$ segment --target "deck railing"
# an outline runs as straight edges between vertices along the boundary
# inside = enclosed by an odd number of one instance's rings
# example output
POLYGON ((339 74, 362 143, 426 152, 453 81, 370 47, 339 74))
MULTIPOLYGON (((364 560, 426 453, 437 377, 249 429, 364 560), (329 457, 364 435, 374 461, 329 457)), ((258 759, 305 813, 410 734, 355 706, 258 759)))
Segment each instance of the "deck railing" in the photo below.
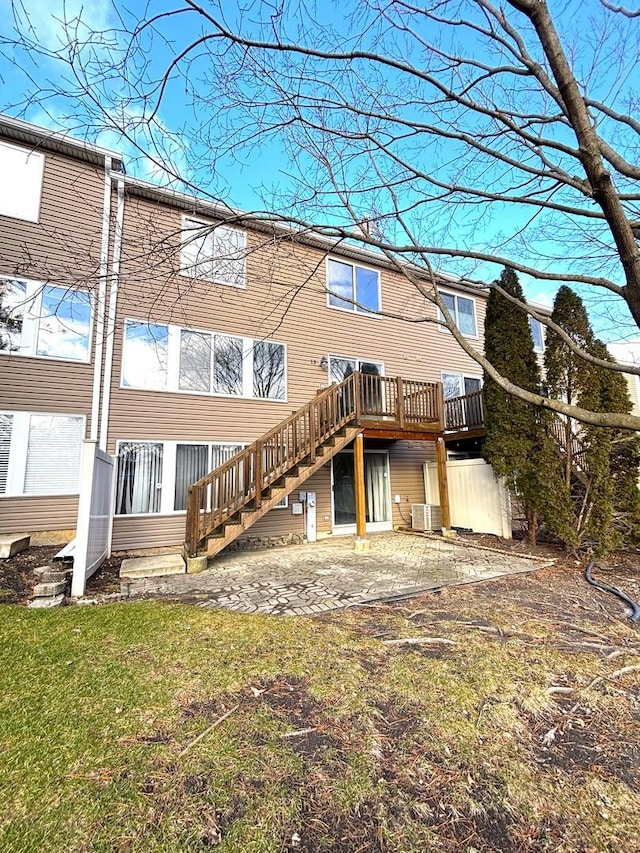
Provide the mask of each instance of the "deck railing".
POLYGON ((477 391, 469 394, 444 400, 444 422, 446 431, 466 431, 480 429, 484 426, 484 412, 482 391, 477 391))
POLYGON ((364 374, 355 372, 340 383, 321 390, 317 396, 250 445, 188 488, 185 547, 190 556, 195 556, 200 542, 250 502, 258 510, 263 502, 263 491, 303 460, 315 460, 319 448, 345 425, 377 422, 394 429, 415 429, 421 425, 434 430, 442 430, 441 384, 364 374))

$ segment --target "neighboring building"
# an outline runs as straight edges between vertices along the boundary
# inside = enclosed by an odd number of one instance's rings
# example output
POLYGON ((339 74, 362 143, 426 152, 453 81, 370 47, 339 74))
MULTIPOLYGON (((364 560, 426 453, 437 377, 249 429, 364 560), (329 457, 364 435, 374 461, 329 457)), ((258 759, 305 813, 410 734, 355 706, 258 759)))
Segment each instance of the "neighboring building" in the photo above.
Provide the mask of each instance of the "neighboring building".
MULTIPOLYGON (((437 324, 436 311, 383 257, 368 251, 242 217, 236 212, 125 176, 119 155, 12 119, 0 118, 0 170, 4 188, 0 217, 0 532, 44 532, 52 542, 71 538, 75 524, 81 439, 90 437, 118 458, 113 549, 139 549, 180 545, 184 540, 187 487, 315 397, 318 388, 343 379, 355 371, 443 385, 446 398, 480 391, 481 370, 437 324), (432 322, 406 322, 420 315, 432 322)), ((423 463, 435 458, 434 442, 381 430, 364 438, 367 529, 380 530, 408 524, 411 504, 425 502, 423 463)), ((347 447, 315 472, 302 488, 317 495, 317 535, 355 531, 353 452, 347 447)), ((480 347, 485 303, 454 279, 442 278, 442 293, 461 330, 480 347)), ((269 511, 247 533, 261 538, 303 536, 304 520, 290 498, 269 511)))

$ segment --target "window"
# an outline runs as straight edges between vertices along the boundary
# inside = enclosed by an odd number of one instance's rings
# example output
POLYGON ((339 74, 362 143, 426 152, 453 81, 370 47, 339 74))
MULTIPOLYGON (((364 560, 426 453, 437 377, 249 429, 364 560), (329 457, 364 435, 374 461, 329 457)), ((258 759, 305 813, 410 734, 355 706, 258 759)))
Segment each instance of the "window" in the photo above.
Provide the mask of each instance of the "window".
MULTIPOLYGON (((477 336, 475 306, 475 302, 473 299, 441 291, 440 290, 439 294, 446 306, 460 332, 465 335, 475 337, 477 336)), ((440 321, 444 322, 444 315, 439 311, 438 313, 440 321)), ((439 327, 441 331, 447 331, 446 327, 442 325, 439 327)))
POLYGON ((284 348, 280 345, 266 341, 256 340, 253 343, 253 391, 256 398, 283 399, 285 394, 284 383, 284 348))
POLYGON ((220 225, 216 227, 209 223, 184 216, 183 221, 181 256, 181 272, 185 275, 236 287, 246 287, 246 236, 244 232, 220 225))
POLYGON ((544 338, 542 323, 529 315, 529 324, 534 346, 534 351, 540 353, 544 352, 544 338))
POLYGON ((328 302, 329 306, 365 314, 381 311, 380 284, 379 273, 375 270, 328 258, 327 267, 327 278, 328 302))
POLYGON ((373 375, 384 375, 384 363, 347 357, 343 357, 330 355, 328 369, 330 382, 335 383, 339 383, 356 371, 373 375))
POLYGON ((151 442, 120 442, 118 452, 117 482, 116 487, 116 514, 129 514, 156 513, 160 511, 162 481, 163 444, 151 442))
POLYGON ((37 223, 39 218, 45 156, 30 150, 0 142, 0 185, 2 189, 0 196, 0 215, 37 223))
POLYGON ((170 325, 144 323, 128 319, 125 323, 123 354, 122 387, 244 397, 261 399, 286 400, 286 354, 284 344, 209 332, 189 330, 170 325))
POLYGON ((465 376, 459 373, 452 373, 442 372, 443 393, 444 399, 448 399, 469 394, 481 390, 481 379, 478 377, 465 376))
POLYGON ((143 323, 134 321, 125 321, 123 361, 123 380, 122 384, 126 387, 134 387, 155 390, 165 389, 167 385, 169 328, 164 325, 143 323))
MULTIPOLYGON (((225 463, 243 449, 247 444, 237 442, 217 443, 206 442, 144 441, 118 441, 117 453, 116 498, 116 515, 150 514, 167 514, 186 511, 188 487, 219 466, 225 463)), ((206 503, 215 506, 219 498, 209 490, 206 503)), ((277 506, 287 506, 286 499, 277 506)))
POLYGON ((180 341, 179 389, 185 391, 225 394, 241 395, 243 380, 243 342, 241 338, 180 330, 180 341))
POLYGON ((38 282, 9 278, 0 278, 0 351, 20 355, 35 356, 88 362, 90 351, 91 298, 88 293, 63 287, 44 285, 38 282))
POLYGON ((83 416, 18 412, 2 412, 0 416, 0 495, 65 495, 78 493, 82 444, 85 429, 83 416))

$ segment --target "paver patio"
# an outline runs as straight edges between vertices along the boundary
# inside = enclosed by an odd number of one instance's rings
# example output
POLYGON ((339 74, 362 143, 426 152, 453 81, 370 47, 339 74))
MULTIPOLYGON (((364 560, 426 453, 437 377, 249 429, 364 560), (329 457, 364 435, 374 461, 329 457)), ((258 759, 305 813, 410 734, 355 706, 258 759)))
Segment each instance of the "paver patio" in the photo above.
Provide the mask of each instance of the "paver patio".
POLYGON ((314 543, 255 552, 238 552, 218 557, 210 568, 199 574, 186 574, 138 579, 128 582, 129 595, 187 596, 203 607, 223 608, 246 613, 291 614, 309 614, 364 603, 411 596, 425 591, 535 570, 549 564, 548 560, 477 547, 460 540, 395 532, 371 535, 369 551, 355 553, 353 537, 338 537, 314 543))

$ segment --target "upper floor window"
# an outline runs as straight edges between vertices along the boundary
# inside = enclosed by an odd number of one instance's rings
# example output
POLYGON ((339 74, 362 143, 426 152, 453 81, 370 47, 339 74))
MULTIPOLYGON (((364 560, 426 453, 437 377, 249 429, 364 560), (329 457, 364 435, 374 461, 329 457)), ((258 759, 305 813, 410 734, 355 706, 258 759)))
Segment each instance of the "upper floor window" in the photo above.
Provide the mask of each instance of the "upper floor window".
POLYGON ((134 388, 236 396, 252 398, 284 400, 286 396, 286 356, 284 344, 224 334, 186 329, 171 325, 145 323, 127 319, 125 323, 123 353, 122 386, 134 388))
POLYGON ((332 259, 328 259, 327 266, 327 278, 328 300, 329 306, 365 314, 381 311, 380 281, 379 271, 332 259))
MULTIPOLYGON (((438 293, 448 310, 457 327, 463 335, 477 337, 477 332, 475 302, 473 299, 456 294, 440 291, 438 293)), ((439 319, 444 322, 444 315, 439 311, 439 319)), ((442 330, 446 330, 446 326, 442 326, 438 327, 442 330)))
POLYGON ((544 352, 544 337, 542 324, 536 319, 530 316, 528 319, 534 346, 534 351, 540 353, 544 352))
POLYGON ((181 273, 190 277, 202 279, 236 287, 246 287, 246 233, 221 225, 216 226, 190 217, 183 217, 181 249, 181 273))
POLYGON ((0 141, 0 188, 0 215, 6 216, 30 222, 37 223, 39 218, 45 155, 0 141))
POLYGON ((10 278, 0 278, 0 351, 14 354, 84 361, 88 361, 90 352, 91 298, 88 293, 63 287, 44 285, 36 282, 10 278))

